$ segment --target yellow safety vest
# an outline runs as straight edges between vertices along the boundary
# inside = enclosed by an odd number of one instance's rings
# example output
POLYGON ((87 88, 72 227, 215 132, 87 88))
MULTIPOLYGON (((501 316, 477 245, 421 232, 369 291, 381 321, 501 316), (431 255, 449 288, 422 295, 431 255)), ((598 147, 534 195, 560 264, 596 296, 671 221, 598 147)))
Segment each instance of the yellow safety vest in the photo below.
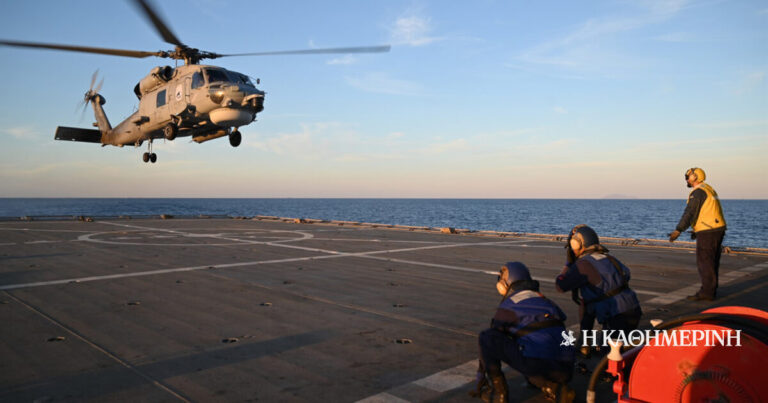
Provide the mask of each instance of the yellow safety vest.
POLYGON ((721 206, 716 191, 709 185, 705 183, 701 183, 700 185, 696 186, 691 193, 697 189, 703 190, 707 196, 699 211, 698 217, 692 228, 694 232, 717 229, 725 227, 726 225, 721 206))

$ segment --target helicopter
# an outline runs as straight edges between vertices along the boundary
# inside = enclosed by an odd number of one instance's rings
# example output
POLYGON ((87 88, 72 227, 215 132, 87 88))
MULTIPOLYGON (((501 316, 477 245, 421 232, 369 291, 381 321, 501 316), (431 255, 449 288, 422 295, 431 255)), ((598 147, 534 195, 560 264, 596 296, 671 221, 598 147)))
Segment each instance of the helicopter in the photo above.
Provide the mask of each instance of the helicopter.
POLYGON ((238 127, 246 126, 256 120, 256 115, 264 109, 265 92, 258 89, 251 78, 247 75, 217 66, 200 64, 201 60, 237 56, 250 56, 389 52, 390 45, 357 47, 330 48, 227 54, 220 54, 189 47, 179 40, 148 0, 133 0, 137 7, 150 22, 164 41, 175 46, 174 50, 153 52, 9 40, 0 40, 0 45, 91 53, 137 58, 158 57, 176 60, 177 66, 156 66, 137 83, 133 90, 140 103, 136 111, 116 126, 111 125, 103 108, 106 100, 99 92, 104 80, 95 86, 98 70, 92 77, 91 84, 82 101, 85 108, 90 103, 94 112, 96 129, 90 129, 58 126, 54 139, 79 142, 95 143, 120 147, 131 145, 137 148, 147 141, 147 151, 141 156, 144 162, 156 163, 157 159, 152 147, 153 140, 160 139, 172 141, 179 137, 191 137, 194 142, 201 143, 228 135, 231 147, 238 147, 243 139, 238 127))

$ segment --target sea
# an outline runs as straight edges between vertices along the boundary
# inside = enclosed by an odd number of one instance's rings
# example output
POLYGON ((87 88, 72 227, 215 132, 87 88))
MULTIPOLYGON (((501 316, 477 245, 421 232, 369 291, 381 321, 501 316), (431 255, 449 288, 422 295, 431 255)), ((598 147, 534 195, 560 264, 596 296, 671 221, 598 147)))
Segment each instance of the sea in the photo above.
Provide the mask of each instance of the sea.
MULTIPOLYGON (((156 216, 162 214, 177 216, 215 216, 250 217, 258 215, 436 227, 451 227, 464 229, 553 234, 566 234, 575 225, 584 223, 591 226, 602 236, 630 238, 667 239, 670 232, 674 230, 685 207, 685 200, 637 199, 396 199, 313 198, 0 198, 0 216, 7 220, 19 217, 114 216, 156 216)), ((768 248, 768 200, 721 200, 728 228, 724 244, 733 247, 768 248)), ((679 240, 688 239, 683 234, 679 240)))

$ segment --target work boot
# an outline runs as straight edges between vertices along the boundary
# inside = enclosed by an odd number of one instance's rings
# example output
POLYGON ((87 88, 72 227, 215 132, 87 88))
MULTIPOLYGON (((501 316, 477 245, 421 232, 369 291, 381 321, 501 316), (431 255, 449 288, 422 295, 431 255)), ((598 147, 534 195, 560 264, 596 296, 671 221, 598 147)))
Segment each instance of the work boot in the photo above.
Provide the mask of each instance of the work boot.
POLYGON ((546 399, 553 402, 558 403, 572 403, 575 398, 575 391, 567 385, 563 383, 559 383, 548 381, 541 389, 544 394, 546 399))
POLYGON ((714 301, 716 297, 712 297, 708 296, 698 293, 686 297, 687 300, 692 301, 714 301))
POLYGON ((508 386, 502 372, 489 374, 491 384, 491 388, 485 391, 484 392, 481 397, 484 402, 489 403, 508 403, 508 386))
POLYGON ((489 394, 491 388, 489 384, 487 379, 483 373, 481 378, 480 377, 476 383, 475 389, 469 392, 469 395, 474 398, 480 398, 486 400, 482 396, 489 394))

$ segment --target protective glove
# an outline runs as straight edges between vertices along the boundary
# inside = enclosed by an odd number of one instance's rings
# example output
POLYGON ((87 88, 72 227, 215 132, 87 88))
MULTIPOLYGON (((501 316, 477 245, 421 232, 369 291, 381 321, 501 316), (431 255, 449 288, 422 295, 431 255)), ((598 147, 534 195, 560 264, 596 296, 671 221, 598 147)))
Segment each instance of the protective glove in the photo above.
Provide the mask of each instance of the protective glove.
POLYGON ((672 242, 673 242, 679 237, 680 233, 680 232, 676 230, 671 233, 670 233, 669 237, 669 241, 672 242))

